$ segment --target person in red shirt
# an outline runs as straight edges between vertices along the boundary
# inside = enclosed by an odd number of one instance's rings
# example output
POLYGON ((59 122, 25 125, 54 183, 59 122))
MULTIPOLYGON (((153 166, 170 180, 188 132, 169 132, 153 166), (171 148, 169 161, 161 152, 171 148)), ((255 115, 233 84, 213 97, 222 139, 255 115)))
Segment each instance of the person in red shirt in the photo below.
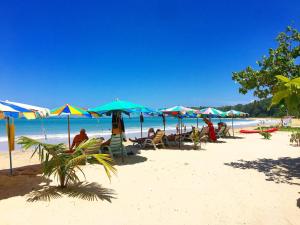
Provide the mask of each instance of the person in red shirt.
POLYGON ((85 129, 81 129, 79 134, 74 137, 72 144, 70 148, 71 153, 73 151, 74 151, 75 148, 81 143, 88 140, 89 139, 86 133, 85 129))
POLYGON ((215 142, 216 142, 217 138, 216 137, 215 130, 213 124, 209 119, 205 118, 203 118, 204 122, 208 125, 209 129, 209 137, 210 141, 215 142))

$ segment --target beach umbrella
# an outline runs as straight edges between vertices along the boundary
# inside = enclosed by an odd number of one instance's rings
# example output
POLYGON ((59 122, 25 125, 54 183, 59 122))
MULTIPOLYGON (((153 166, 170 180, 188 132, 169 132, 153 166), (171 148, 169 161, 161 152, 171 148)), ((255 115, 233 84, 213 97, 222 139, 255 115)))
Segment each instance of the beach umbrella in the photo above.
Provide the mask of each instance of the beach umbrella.
POLYGON ((115 111, 129 113, 133 112, 137 112, 139 110, 145 110, 146 108, 144 106, 126 101, 122 101, 117 99, 117 100, 111 102, 88 110, 90 112, 98 113, 99 114, 103 114, 115 111))
MULTIPOLYGON (((14 105, 31 111, 30 113, 32 113, 32 111, 35 115, 35 117, 39 117, 41 118, 48 117, 50 114, 50 110, 47 108, 36 106, 31 105, 22 103, 14 102, 6 100, 6 101, 3 102, 14 105)), ((26 113, 23 113, 25 118, 30 119, 33 117, 27 116, 30 114, 25 112, 26 113)))
POLYGON ((182 106, 172 106, 174 107, 164 109, 160 111, 164 114, 170 115, 178 118, 179 130, 179 136, 180 134, 179 142, 179 146, 181 149, 181 144, 182 126, 182 118, 185 116, 183 115, 197 113, 197 110, 191 109, 193 108, 189 108, 182 106))
POLYGON ((234 133, 233 118, 236 117, 241 117, 246 115, 248 114, 240 111, 234 110, 230 110, 226 112, 225 111, 226 116, 231 117, 232 119, 232 129, 233 135, 234 137, 234 133))
POLYGON ((199 113, 203 115, 216 116, 224 117, 222 116, 224 116, 224 112, 220 110, 210 107, 206 108, 199 110, 199 113))
POLYGON ((63 106, 53 109, 50 111, 52 115, 58 116, 63 115, 67 115, 68 127, 68 139, 69 149, 71 145, 70 136, 70 115, 83 116, 90 117, 90 118, 92 117, 90 113, 82 108, 67 104, 63 105, 63 106))
POLYGON ((0 117, 5 118, 6 118, 7 125, 7 129, 8 145, 9 151, 10 169, 10 173, 12 176, 12 158, 11 151, 15 150, 14 149, 14 129, 13 118, 18 118, 22 116, 22 113, 28 113, 33 112, 25 108, 23 108, 19 106, 8 103, 4 101, 0 101, 0 112, 2 116, 0 117), (11 125, 10 120, 12 117, 12 123, 11 125))
POLYGON ((226 116, 224 112, 220 110, 210 107, 206 108, 199 110, 199 113, 202 115, 208 116, 211 121, 212 116, 213 117, 220 117, 218 118, 224 117, 226 116))
POLYGON ((43 118, 48 117, 50 114, 50 110, 47 108, 36 106, 31 105, 17 102, 14 102, 6 100, 5 103, 12 104, 16 106, 24 108, 29 110, 32 112, 24 112, 23 115, 26 119, 32 119, 41 118, 41 123, 42 131, 45 137, 47 140, 46 131, 44 127, 43 118))
MULTIPOLYGON (((141 113, 145 112, 149 110, 145 106, 126 101, 122 101, 118 99, 116 99, 116 100, 94 108, 90 108, 88 111, 88 112, 100 114, 107 114, 114 113, 116 114, 118 118, 122 118, 122 113, 124 113, 128 115, 131 113, 141 113)), ((122 160, 124 163, 124 155, 122 151, 122 160)), ((142 121, 140 119, 141 126, 143 122, 143 118, 142 121)), ((141 128, 141 136, 142 134, 142 126, 141 128)), ((121 140, 122 139, 122 135, 120 135, 121 140)))

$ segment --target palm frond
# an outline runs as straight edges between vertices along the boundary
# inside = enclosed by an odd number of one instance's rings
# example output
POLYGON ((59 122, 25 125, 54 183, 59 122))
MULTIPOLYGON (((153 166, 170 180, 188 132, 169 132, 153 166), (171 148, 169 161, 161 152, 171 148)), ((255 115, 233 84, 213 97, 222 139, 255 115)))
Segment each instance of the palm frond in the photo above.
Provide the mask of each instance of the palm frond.
POLYGON ((68 167, 74 167, 79 165, 83 165, 86 161, 87 157, 86 155, 81 155, 77 156, 73 158, 72 158, 69 160, 68 161, 66 165, 68 167))
POLYGON ((86 141, 82 142, 75 148, 75 152, 78 151, 82 151, 82 150, 90 148, 98 144, 98 140, 93 138, 91 139, 90 139, 86 141))
POLYGON ((112 165, 113 159, 107 154, 91 154, 90 156, 97 160, 100 164, 102 164, 105 170, 107 177, 108 175, 109 180, 111 180, 111 172, 116 175, 117 171, 117 169, 112 165))

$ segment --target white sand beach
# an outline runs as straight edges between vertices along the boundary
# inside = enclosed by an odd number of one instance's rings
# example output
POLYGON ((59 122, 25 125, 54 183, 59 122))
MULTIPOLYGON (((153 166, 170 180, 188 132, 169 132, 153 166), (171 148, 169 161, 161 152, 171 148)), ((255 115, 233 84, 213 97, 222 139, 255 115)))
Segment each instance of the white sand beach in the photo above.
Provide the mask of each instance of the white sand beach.
POLYGON ((259 134, 243 135, 239 134, 240 139, 222 139, 223 143, 211 143, 203 144, 203 150, 177 150, 173 149, 147 150, 142 150, 139 155, 127 157, 125 164, 117 163, 118 174, 112 178, 110 183, 100 165, 89 165, 83 166, 87 182, 96 182, 106 189, 112 189, 116 195, 110 201, 90 201, 65 196, 47 201, 27 202, 28 194, 34 189, 40 189, 46 182, 55 185, 55 181, 47 181, 38 174, 39 166, 27 166, 38 164, 38 159, 30 159, 30 152, 13 152, 13 164, 15 168, 25 166, 15 170, 16 175, 12 177, 7 176, 8 160, 8 153, 1 153, 0 158, 0 225, 23 225, 82 224, 129 225, 151 225, 156 224, 185 225, 208 224, 213 225, 230 224, 263 225, 268 224, 277 225, 300 224, 300 210, 297 206, 297 201, 300 197, 300 148, 289 145, 288 132, 275 132, 270 140, 263 140, 259 134))

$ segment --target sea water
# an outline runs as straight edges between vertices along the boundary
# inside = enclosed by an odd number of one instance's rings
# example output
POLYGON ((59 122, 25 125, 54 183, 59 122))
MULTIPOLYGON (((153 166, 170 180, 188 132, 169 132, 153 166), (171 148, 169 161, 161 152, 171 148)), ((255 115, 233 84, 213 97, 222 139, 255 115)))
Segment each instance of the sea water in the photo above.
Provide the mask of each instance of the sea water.
MULTIPOLYGON (((48 118, 32 120, 20 119, 14 119, 15 129, 15 137, 26 136, 35 139, 41 140, 50 143, 67 143, 68 134, 67 132, 68 128, 67 117, 59 117, 55 118, 48 118)), ((70 118, 71 139, 77 134, 78 134, 81 128, 85 129, 89 137, 101 137, 108 138, 111 134, 111 117, 102 117, 100 118, 70 118)), ((125 132, 127 137, 141 137, 141 129, 139 117, 130 117, 124 116, 125 132)), ((145 117, 143 125, 143 136, 147 134, 147 130, 151 127, 155 129, 163 129, 162 117, 145 117)), ((0 150, 7 149, 7 145, 6 124, 5 120, 0 120, 0 150)), ((250 119, 234 119, 233 121, 234 127, 241 127, 254 126, 262 122, 262 121, 250 119)), ((176 126, 178 122, 178 119, 173 117, 166 117, 166 133, 174 133, 176 130, 176 126)), ((189 131, 192 126, 196 126, 198 120, 189 118, 190 119, 183 119, 183 123, 186 127, 189 131)), ((231 118, 222 118, 221 121, 226 123, 231 126, 232 122, 231 118)), ((221 120, 218 118, 211 118, 215 126, 221 120)), ((198 123, 200 128, 206 124, 199 118, 198 123)), ((270 120, 264 122, 267 124, 272 124, 276 122, 270 120)))

